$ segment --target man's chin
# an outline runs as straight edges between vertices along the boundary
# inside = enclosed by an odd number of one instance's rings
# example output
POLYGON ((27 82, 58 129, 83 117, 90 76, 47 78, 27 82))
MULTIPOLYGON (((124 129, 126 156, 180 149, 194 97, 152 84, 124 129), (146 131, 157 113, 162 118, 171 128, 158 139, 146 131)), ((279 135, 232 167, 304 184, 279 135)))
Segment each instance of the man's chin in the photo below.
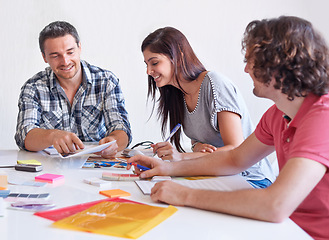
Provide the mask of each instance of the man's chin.
POLYGON ((256 97, 263 98, 265 97, 261 95, 260 95, 254 87, 253 92, 253 93, 256 97))
POLYGON ((58 73, 57 72, 56 76, 61 79, 67 80, 72 79, 76 76, 76 72, 69 73, 65 73, 62 72, 58 73))

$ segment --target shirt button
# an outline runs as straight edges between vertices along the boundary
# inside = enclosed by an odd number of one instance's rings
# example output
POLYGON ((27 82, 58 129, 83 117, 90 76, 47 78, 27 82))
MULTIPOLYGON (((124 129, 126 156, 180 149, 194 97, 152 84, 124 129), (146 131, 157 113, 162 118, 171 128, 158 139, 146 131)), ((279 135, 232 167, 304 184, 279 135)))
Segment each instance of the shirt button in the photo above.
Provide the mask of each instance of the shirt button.
POLYGON ((286 141, 287 142, 289 143, 290 142, 290 138, 287 138, 286 141))

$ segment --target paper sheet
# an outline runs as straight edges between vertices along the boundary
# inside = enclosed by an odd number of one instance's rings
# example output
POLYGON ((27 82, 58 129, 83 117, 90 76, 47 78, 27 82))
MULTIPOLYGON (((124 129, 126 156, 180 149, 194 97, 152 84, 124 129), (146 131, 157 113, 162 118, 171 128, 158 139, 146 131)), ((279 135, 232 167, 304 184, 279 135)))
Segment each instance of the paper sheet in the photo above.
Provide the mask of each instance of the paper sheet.
MULTIPOLYGON (((250 184, 241 176, 237 175, 233 176, 229 176, 212 178, 208 179, 194 180, 172 180, 175 182, 184 186, 196 189, 200 189, 220 191, 230 191, 243 189, 252 188, 250 184)), ((150 194, 153 187, 157 182, 153 181, 137 180, 139 181, 135 181, 138 186, 144 194, 148 195, 150 194)))
POLYGON ((0 217, 6 216, 5 215, 5 205, 4 200, 1 196, 0 199, 0 217))
POLYGON ((77 151, 73 153, 65 153, 59 154, 55 148, 51 147, 42 150, 50 155, 55 155, 60 154, 58 155, 62 158, 66 158, 75 157, 87 154, 90 154, 102 151, 103 150, 111 145, 117 141, 115 140, 104 144, 98 145, 85 145, 85 148, 77 151))

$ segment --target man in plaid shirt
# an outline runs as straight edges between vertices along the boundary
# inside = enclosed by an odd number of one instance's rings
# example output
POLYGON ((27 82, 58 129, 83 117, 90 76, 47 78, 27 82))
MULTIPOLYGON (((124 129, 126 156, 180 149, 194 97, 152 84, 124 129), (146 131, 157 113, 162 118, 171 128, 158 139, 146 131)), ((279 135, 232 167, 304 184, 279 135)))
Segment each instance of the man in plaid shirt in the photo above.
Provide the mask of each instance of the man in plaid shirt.
POLYGON ((80 59, 81 47, 79 36, 75 28, 70 23, 57 21, 49 24, 41 32, 39 38, 40 49, 44 60, 50 66, 34 76, 23 85, 18 103, 19 109, 15 138, 17 145, 22 149, 33 151, 39 151, 53 145, 61 153, 67 153, 84 148, 83 142, 97 141, 101 144, 115 140, 116 142, 100 153, 104 158, 114 156, 116 152, 126 148, 131 141, 131 131, 127 112, 125 108, 124 99, 118 80, 112 72, 91 65, 80 59))

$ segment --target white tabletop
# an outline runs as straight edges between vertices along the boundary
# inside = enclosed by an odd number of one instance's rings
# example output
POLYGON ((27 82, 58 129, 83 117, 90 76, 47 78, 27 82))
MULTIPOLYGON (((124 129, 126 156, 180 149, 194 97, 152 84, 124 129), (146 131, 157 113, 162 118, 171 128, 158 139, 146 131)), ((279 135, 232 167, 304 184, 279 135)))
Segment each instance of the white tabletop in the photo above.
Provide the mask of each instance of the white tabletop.
MULTIPOLYGON (((140 240, 149 239, 155 240, 192 239, 276 239, 312 239, 300 228, 295 223, 288 219, 282 223, 270 223, 201 210, 185 207, 177 207, 178 211, 163 222, 139 238, 140 240)), ((100 188, 98 187, 83 183, 83 179, 90 177, 100 177, 104 169, 80 169, 87 157, 80 157, 76 159, 63 159, 55 157, 51 157, 42 152, 34 153, 24 151, 8 150, 0 152, 0 165, 14 165, 17 160, 22 160, 35 159, 42 162, 44 171, 36 173, 17 171, 13 169, 3 169, 8 175, 9 180, 14 179, 34 180, 34 177, 43 173, 64 174, 66 183, 56 186, 49 184, 43 187, 34 187, 14 185, 7 185, 12 192, 29 193, 41 193, 50 192, 51 200, 56 204, 56 208, 64 207, 106 198, 99 194, 100 188)), ((52 240, 77 239, 82 240, 123 239, 121 238, 68 230, 51 227, 52 221, 34 215, 30 212, 6 209, 4 217, 0 217, 0 239, 5 240, 20 240, 24 239, 43 240, 52 240)), ((119 188, 132 194, 127 199, 152 205, 166 207, 167 205, 152 202, 149 196, 142 193, 134 182, 112 181, 111 189, 119 188)), ((124 172, 127 170, 110 170, 124 172)))

